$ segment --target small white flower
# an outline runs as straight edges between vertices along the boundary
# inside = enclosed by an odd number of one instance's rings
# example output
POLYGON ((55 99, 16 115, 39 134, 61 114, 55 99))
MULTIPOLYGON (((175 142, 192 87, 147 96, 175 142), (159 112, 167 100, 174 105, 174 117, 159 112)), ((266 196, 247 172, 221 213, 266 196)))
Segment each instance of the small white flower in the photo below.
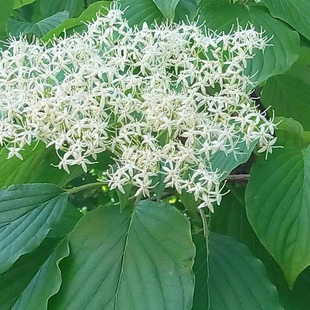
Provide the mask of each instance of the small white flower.
POLYGON ((238 24, 235 31, 227 33, 215 33, 194 23, 189 25, 170 23, 148 25, 144 24, 142 30, 129 26, 122 16, 123 12, 114 5, 105 17, 98 15, 97 19, 88 25, 88 30, 82 34, 56 39, 48 45, 40 45, 38 41, 29 44, 25 39, 11 39, 8 50, 0 52, 0 144, 9 150, 9 157, 16 156, 21 159, 20 152, 24 146, 33 142, 42 141, 47 147, 54 146, 60 160, 58 167, 68 172, 71 165, 81 165, 84 170, 97 158, 97 154, 108 149, 114 153, 115 165, 104 175, 111 188, 124 193, 124 184, 131 181, 137 189, 135 195, 151 196, 156 177, 163 175, 165 188, 172 187, 179 192, 186 190, 194 195, 196 200, 202 200, 200 206, 213 210, 213 203, 219 204, 222 196, 219 179, 221 175, 209 164, 216 152, 238 156, 237 142, 244 141, 248 149, 253 141, 259 141, 260 151, 271 152, 275 144, 273 119, 269 120, 257 110, 248 90, 252 82, 245 72, 247 60, 253 57, 254 49, 264 49, 267 42, 263 35, 250 26, 243 30, 238 24))

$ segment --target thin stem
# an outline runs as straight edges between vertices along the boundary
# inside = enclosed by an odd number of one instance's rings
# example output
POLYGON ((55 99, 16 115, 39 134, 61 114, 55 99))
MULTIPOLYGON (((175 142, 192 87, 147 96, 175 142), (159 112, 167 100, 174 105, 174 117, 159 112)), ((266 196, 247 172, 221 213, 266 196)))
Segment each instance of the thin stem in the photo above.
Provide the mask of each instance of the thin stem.
MULTIPOLYGON (((209 232, 207 220, 206 215, 203 209, 201 208, 200 207, 199 211, 201 218, 203 226, 203 230, 205 238, 206 244, 206 249, 207 261, 206 259, 207 265, 207 281, 209 282, 210 271, 209 260, 209 232)), ((208 310, 209 310, 211 306, 210 297, 209 284, 208 286, 207 292, 208 298, 208 310)))
POLYGON ((70 195, 74 194, 87 189, 96 187, 100 187, 104 185, 104 183, 100 182, 93 182, 95 183, 91 183, 83 185, 76 187, 74 187, 70 189, 66 189, 67 194, 70 195))
POLYGON ((226 180, 231 182, 239 181, 246 182, 249 180, 250 176, 250 174, 238 174, 234 175, 231 175, 227 176, 226 180))
POLYGON ((203 226, 203 232, 206 239, 207 241, 208 235, 208 227, 205 214, 202 208, 200 208, 199 211, 201 218, 203 226))

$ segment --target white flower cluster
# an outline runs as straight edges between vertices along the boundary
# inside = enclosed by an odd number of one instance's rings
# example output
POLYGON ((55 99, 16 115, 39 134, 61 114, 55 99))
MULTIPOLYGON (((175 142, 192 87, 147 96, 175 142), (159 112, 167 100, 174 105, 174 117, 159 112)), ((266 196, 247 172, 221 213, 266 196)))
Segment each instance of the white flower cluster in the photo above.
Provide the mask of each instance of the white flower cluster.
POLYGON ((265 38, 251 27, 226 34, 206 33, 205 29, 194 24, 168 24, 148 26, 144 24, 142 30, 130 27, 122 17, 123 12, 112 8, 106 16, 98 16, 85 33, 57 39, 48 45, 40 45, 37 41, 29 44, 24 40, 11 40, 8 50, 0 53, 0 144, 9 149, 9 157, 19 154, 25 145, 35 141, 43 141, 48 147, 53 145, 60 159, 59 167, 68 171, 68 166, 79 164, 86 170, 86 165, 95 160, 97 154, 108 149, 114 153, 116 159, 115 164, 105 176, 110 186, 124 192, 124 185, 132 181, 138 195, 151 196, 151 191, 160 181, 167 188, 174 187, 179 193, 183 190, 189 192, 202 201, 199 207, 212 207, 213 201, 219 204, 221 199, 220 174, 216 167, 211 166, 210 161, 216 152, 232 153, 238 158, 237 143, 244 141, 248 147, 253 140, 258 142, 263 151, 271 151, 274 143, 274 124, 257 111, 250 97, 249 89, 250 79, 244 73, 247 60, 252 57, 254 48, 263 49, 266 44, 265 38))

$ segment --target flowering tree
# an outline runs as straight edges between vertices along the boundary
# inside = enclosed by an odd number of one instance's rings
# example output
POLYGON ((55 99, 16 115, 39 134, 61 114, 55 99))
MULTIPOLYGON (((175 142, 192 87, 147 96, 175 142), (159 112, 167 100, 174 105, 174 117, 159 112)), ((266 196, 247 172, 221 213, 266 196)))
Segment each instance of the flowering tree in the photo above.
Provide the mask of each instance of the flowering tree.
POLYGON ((303 35, 307 47, 310 24, 301 14, 291 1, 286 0, 288 9, 280 8, 270 1, 179 1, 144 0, 134 1, 60 1, 53 4, 44 0, 15 0, 3 4, 3 45, 0 57, 0 165, 2 169, 0 199, 0 308, 8 309, 284 309, 309 309, 310 299, 302 295, 302 308, 295 308, 308 277, 309 251, 307 214, 310 206, 308 168, 309 150, 308 116, 303 112, 307 98, 303 94, 291 95, 299 88, 309 89, 305 78, 308 71, 309 51, 306 46, 300 50, 299 34, 284 23, 289 24, 303 35))

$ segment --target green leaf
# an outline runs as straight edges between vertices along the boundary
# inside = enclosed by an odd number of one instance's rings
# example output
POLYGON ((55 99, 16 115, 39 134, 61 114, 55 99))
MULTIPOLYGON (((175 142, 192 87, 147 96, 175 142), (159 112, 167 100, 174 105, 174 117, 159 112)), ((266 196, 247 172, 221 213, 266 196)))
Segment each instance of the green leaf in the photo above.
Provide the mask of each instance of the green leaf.
POLYGON ((121 8, 123 10, 125 10, 124 17, 127 19, 130 26, 137 25, 141 28, 143 23, 152 24, 155 20, 159 25, 165 18, 161 12, 152 0, 135 0, 134 2, 131 0, 120 0, 121 8))
POLYGON ((181 200, 184 206, 187 210, 189 214, 189 216, 193 219, 197 219, 198 217, 198 208, 197 208, 200 202, 199 201, 195 201, 194 195, 183 189, 181 193, 181 200))
MULTIPOLYGON (((301 47, 300 52, 299 58, 298 61, 299 63, 304 64, 310 65, 310 47, 308 44, 308 47, 301 47)), ((308 42, 310 43, 309 40, 308 42)))
POLYGON ((13 185, 4 190, 0 191, 0 273, 2 273, 10 268, 13 263, 22 255, 30 252, 37 248, 47 235, 50 230, 55 227, 61 216, 67 204, 68 197, 61 188, 52 184, 26 184, 24 185, 13 185))
POLYGON ((303 35, 310 41, 310 22, 309 18, 310 14, 310 2, 307 0, 263 0, 270 12, 275 18, 279 18, 287 22, 303 35))
POLYGON ((280 267, 259 241, 250 224, 248 221, 245 210, 245 203, 243 199, 245 187, 231 187, 229 194, 223 197, 220 208, 216 208, 214 213, 211 215, 210 226, 211 231, 229 236, 249 247, 253 255, 261 260, 264 264, 267 270, 269 278, 273 284, 277 287, 280 302, 286 310, 306 310, 310 309, 310 268, 308 268, 301 274, 297 280, 293 291, 289 290, 284 276, 280 267))
POLYGON ((58 239, 46 239, 36 250, 23 256, 6 272, 0 275, 0 309, 21 309, 19 310, 47 309, 47 300, 58 291, 61 283, 61 277, 58 265, 63 258, 69 255, 68 241, 64 240, 62 242, 58 239))
POLYGON ((236 157, 233 153, 225 154, 224 152, 220 151, 216 153, 215 153, 211 159, 211 165, 213 170, 217 169, 222 173, 221 180, 224 180, 230 173, 233 169, 237 167, 241 164, 247 162, 250 157, 253 150, 257 142, 255 142, 251 143, 249 149, 247 149, 246 144, 243 142, 239 142, 236 147, 237 149, 238 147, 238 154, 236 157))
POLYGON ((254 25, 255 29, 259 32, 264 30, 264 34, 270 41, 270 45, 265 48, 264 52, 260 51, 255 51, 255 57, 248 61, 246 73, 250 76, 254 76, 253 80, 259 83, 272 76, 283 73, 288 70, 293 63, 297 60, 299 51, 299 38, 298 33, 292 30, 284 23, 271 17, 267 9, 262 6, 256 5, 231 4, 226 0, 202 0, 202 8, 199 14, 201 21, 205 21, 207 27, 215 30, 228 32, 232 29, 232 25, 236 25, 237 21, 241 26, 246 27, 249 22, 254 25))
POLYGON ((75 18, 71 18, 67 19, 63 22, 57 27, 49 31, 42 39, 42 41, 47 42, 48 40, 58 36, 63 33, 64 29, 68 32, 69 29, 71 33, 72 31, 75 27, 80 26, 81 26, 83 22, 89 22, 96 18, 97 13, 100 11, 101 14, 106 14, 107 10, 110 6, 110 2, 108 1, 98 1, 100 2, 96 2, 88 7, 79 17, 75 18))
POLYGON ((281 300, 285 310, 309 310, 310 308, 310 268, 305 269, 298 278, 294 286, 294 290, 288 292, 288 294, 285 290, 281 295, 281 300))
MULTIPOLYGON (((253 255, 263 261, 268 271, 271 275, 276 267, 281 274, 283 273, 278 265, 260 242, 247 218, 244 198, 245 190, 245 186, 227 186, 230 191, 227 195, 224 196, 220 208, 215 208, 215 212, 210 217, 210 231, 231 237, 247 246, 251 251, 253 255), (272 269, 268 268, 272 264, 272 269)), ((281 281, 286 285, 286 281, 282 275, 281 281)), ((272 276, 270 280, 274 280, 272 276)))
POLYGON ((289 71, 284 74, 272 77, 268 80, 263 89, 261 99, 265 107, 271 106, 278 116, 292 117, 297 121, 301 123, 305 130, 310 130, 309 98, 310 96, 310 69, 308 65, 296 62, 289 71))
POLYGON ((277 140, 276 144, 277 144, 281 146, 286 145, 294 145, 298 148, 304 148, 308 146, 309 144, 305 144, 307 141, 307 136, 310 132, 304 132, 303 126, 292 118, 278 117, 275 118, 275 123, 277 124, 277 128, 276 132, 277 140))
POLYGON ((162 309, 172 310, 191 309, 194 281, 191 269, 195 250, 191 238, 189 223, 181 213, 168 204, 142 201, 133 212, 127 208, 121 215, 117 206, 107 206, 96 209, 86 214, 69 236, 71 254, 63 263, 61 267, 63 274, 63 283, 59 293, 51 299, 50 309, 115 309, 155 310, 162 309))
MULTIPOLYGON (((178 4, 180 0, 172 0, 168 1, 164 0, 152 0, 156 5, 162 13, 166 18, 171 20, 173 19, 175 15, 175 11, 178 4)), ((151 0, 147 0, 149 1, 151 0)))
POLYGON ((69 12, 69 17, 77 16, 76 15, 76 13, 80 14, 83 10, 84 6, 84 0, 65 0, 67 1, 59 0, 40 0, 40 10, 44 17, 48 17, 57 13, 65 11, 69 12))
POLYGON ((253 167, 249 183, 246 192, 246 205, 248 218, 254 230, 262 243, 279 264, 283 271, 288 282, 289 287, 292 288, 297 277, 306 267, 310 265, 310 240, 308 237, 310 233, 310 225, 308 220, 310 209, 310 147, 302 150, 295 146, 285 145, 283 149, 276 149, 266 162, 261 156, 253 167))
POLYGON ((199 8, 200 0, 180 0, 176 8, 175 15, 175 20, 178 21, 187 21, 188 18, 191 21, 193 21, 197 15, 198 13, 199 8))
POLYGON ((11 310, 18 310, 47 309, 47 302, 49 298, 58 292, 61 284, 61 276, 59 266, 60 261, 65 257, 69 255, 68 241, 64 240, 61 244, 59 244, 44 263, 20 296, 17 300, 11 310))
POLYGON ((1 173, 0 182, 0 188, 6 187, 12 184, 31 183, 54 183, 60 186, 63 186, 71 180, 83 173, 81 166, 75 166, 71 168, 71 173, 67 174, 64 170, 61 170, 56 167, 52 166, 52 164, 56 164, 60 160, 52 147, 47 149, 43 143, 36 146, 33 145, 25 147, 25 150, 20 152, 23 158, 23 161, 16 157, 13 157, 7 160, 8 150, 3 148, 0 154, 0 169, 1 173))
POLYGON ((132 192, 132 188, 133 186, 132 182, 129 182, 123 186, 124 192, 125 193, 121 192, 117 187, 116 190, 119 200, 120 206, 120 212, 122 213, 126 207, 127 205, 132 192))
POLYGON ((8 33, 15 37, 19 37, 21 35, 34 35, 38 37, 42 37, 44 35, 52 29, 56 28, 60 24, 69 17, 69 13, 66 11, 62 12, 59 12, 55 14, 36 23, 20 21, 14 20, 12 19, 8 21, 7 28, 8 33))
POLYGON ((210 226, 210 230, 220 234, 229 236, 242 243, 252 249, 253 241, 255 238, 255 234, 251 226, 248 221, 246 216, 245 207, 243 199, 245 188, 243 185, 242 187, 230 188, 230 192, 223 197, 220 208, 215 208, 215 212, 211 215, 210 226))
POLYGON ((42 13, 40 9, 40 0, 36 0, 38 1, 34 1, 15 10, 14 9, 13 19, 19 21, 30 22, 34 23, 44 19, 46 17, 42 15, 42 13))
POLYGON ((11 15, 13 11, 13 7, 14 1, 12 0, 1 0, 0 3, 0 36, 1 36, 5 35, 7 22, 11 15))
POLYGON ((283 309, 279 303, 276 289, 267 276, 265 268, 261 261, 252 256, 248 248, 242 244, 229 237, 213 233, 209 234, 209 258, 207 258, 206 242, 202 235, 195 236, 194 240, 196 245, 197 251, 194 268, 196 279, 193 310, 209 309, 212 310, 232 310, 236 309, 241 310, 263 310, 269 310, 283 309))
POLYGON ((310 144, 310 132, 308 131, 306 131, 302 133, 299 140, 300 146, 301 148, 305 148, 309 146, 310 144))
POLYGON ((68 203, 66 208, 59 221, 56 225, 56 227, 51 229, 47 236, 49 238, 60 238, 65 236, 71 231, 72 231, 77 222, 81 219, 83 215, 75 206, 70 203, 68 203))
MULTIPOLYGON (((288 133, 289 134, 293 135, 296 140, 296 138, 298 139, 303 132, 303 126, 298 122, 292 118, 278 117, 276 118, 275 119, 275 123, 278 124, 277 127, 277 131, 284 131, 288 133)), ((277 132, 277 136, 278 138, 278 134, 277 132)))
POLYGON ((0 309, 21 309, 19 310, 47 309, 47 300, 58 291, 62 282, 60 274, 59 264, 61 260, 69 255, 69 249, 68 242, 65 236, 69 233, 80 218, 80 213, 73 206, 69 204, 66 209, 60 221, 54 230, 49 233, 47 238, 34 251, 20 257, 8 271, 0 275, 0 309), (78 217, 73 210, 79 213, 78 217), (53 234, 53 239, 48 238, 53 234))
POLYGON ((302 149, 307 148, 310 144, 310 132, 308 131, 304 131, 303 126, 298 122, 291 118, 280 117, 276 117, 278 118, 275 118, 275 123, 278 123, 277 128, 276 134, 277 138, 277 144, 281 146, 286 145, 294 145, 298 148, 302 149))
POLYGON ((14 10, 20 8, 24 6, 32 3, 38 0, 14 0, 14 4, 13 8, 14 10))

